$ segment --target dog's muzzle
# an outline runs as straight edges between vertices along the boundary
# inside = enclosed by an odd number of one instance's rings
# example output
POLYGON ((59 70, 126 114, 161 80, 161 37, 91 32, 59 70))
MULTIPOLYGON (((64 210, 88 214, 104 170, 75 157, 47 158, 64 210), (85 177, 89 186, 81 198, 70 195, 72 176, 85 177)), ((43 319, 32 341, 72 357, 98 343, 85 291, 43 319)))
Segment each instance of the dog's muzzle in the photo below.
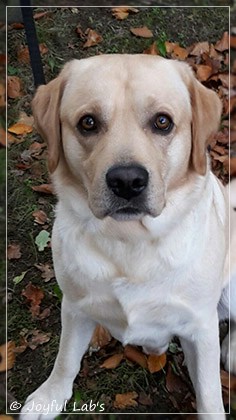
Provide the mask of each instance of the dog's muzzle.
POLYGON ((111 216, 115 218, 122 216, 130 217, 138 215, 144 211, 146 194, 145 194, 149 181, 149 174, 147 170, 140 165, 131 164, 133 165, 129 165, 115 166, 109 169, 106 175, 106 183, 109 190, 112 194, 116 203, 113 207, 111 216))

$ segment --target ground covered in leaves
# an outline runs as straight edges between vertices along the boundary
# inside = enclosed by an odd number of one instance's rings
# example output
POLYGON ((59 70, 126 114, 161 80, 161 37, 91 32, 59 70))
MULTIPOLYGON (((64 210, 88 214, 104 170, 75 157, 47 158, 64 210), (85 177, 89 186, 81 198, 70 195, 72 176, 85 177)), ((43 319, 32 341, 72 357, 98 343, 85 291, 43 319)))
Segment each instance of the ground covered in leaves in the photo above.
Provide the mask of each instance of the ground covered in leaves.
MULTIPOLYGON (((46 146, 34 130, 30 104, 34 90, 32 74, 23 25, 19 22, 12 22, 8 29, 8 107, 8 163, 9 167, 8 190, 8 297, 8 330, 9 364, 8 404, 16 400, 22 403, 29 394, 48 377, 53 365, 58 348, 60 332, 60 313, 61 293, 55 280, 51 256, 50 239, 56 201, 47 171, 46 160, 46 146)), ((57 75, 63 64, 70 59, 90 56, 102 53, 137 53, 158 54, 171 58, 187 61, 193 68, 199 80, 210 88, 216 90, 223 103, 222 125, 219 132, 211 141, 210 151, 214 173, 226 184, 229 176, 228 133, 229 97, 228 12, 228 8, 126 8, 115 10, 108 8, 66 8, 35 9, 35 19, 46 80, 50 80, 57 75)), ((79 407, 91 401, 104 403, 106 413, 191 413, 195 411, 195 401, 191 384, 183 362, 183 356, 177 340, 172 343, 166 355, 161 358, 148 358, 138 349, 128 346, 124 348, 104 331, 100 329, 83 361, 82 368, 75 382, 72 401, 79 407)), ((228 374, 222 370, 222 379, 225 408, 229 406, 229 393, 228 374)), ((236 83, 232 75, 231 88, 233 93, 236 83)), ((69 403, 68 411, 73 411, 73 403, 69 403)), ((235 174, 236 170, 233 164, 230 173, 235 174)), ((174 414, 162 417, 174 419, 174 414)), ((233 379, 230 385, 236 387, 233 379)))

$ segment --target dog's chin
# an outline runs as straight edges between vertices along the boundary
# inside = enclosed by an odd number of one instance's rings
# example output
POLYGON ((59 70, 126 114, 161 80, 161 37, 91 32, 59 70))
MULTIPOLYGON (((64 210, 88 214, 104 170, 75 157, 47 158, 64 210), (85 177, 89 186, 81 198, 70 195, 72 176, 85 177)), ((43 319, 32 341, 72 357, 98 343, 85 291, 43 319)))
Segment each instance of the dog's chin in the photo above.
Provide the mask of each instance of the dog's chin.
POLYGON ((106 216, 108 216, 112 218, 117 221, 131 221, 140 220, 146 215, 150 215, 150 212, 142 209, 140 209, 133 207, 123 207, 125 208, 120 208, 116 210, 112 210, 109 212, 107 212, 106 216))

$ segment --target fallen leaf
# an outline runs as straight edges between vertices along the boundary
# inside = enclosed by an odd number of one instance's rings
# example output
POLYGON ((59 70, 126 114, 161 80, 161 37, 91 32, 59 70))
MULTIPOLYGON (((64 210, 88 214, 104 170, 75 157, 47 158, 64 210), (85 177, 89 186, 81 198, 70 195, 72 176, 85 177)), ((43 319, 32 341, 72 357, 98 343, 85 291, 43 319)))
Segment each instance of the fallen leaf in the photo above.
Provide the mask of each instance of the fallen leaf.
POLYGON ((223 36, 222 36, 221 40, 217 41, 215 45, 215 49, 218 51, 222 52, 229 49, 229 34, 228 32, 224 32, 223 36))
POLYGON ((209 78, 212 74, 212 68, 210 66, 204 65, 198 64, 200 65, 196 65, 196 73, 197 79, 201 82, 208 80, 209 78))
POLYGON ((36 20, 36 21, 47 15, 48 15, 49 11, 41 11, 43 12, 38 12, 33 15, 34 20, 36 20))
POLYGON ((76 28, 76 32, 81 39, 84 40, 86 39, 86 35, 85 34, 81 28, 80 24, 78 24, 76 28))
POLYGON ((151 406, 153 405, 153 401, 151 397, 145 393, 146 392, 141 391, 138 398, 138 402, 143 405, 147 406, 151 406))
POLYGON ((24 278, 26 273, 28 272, 26 271, 23 272, 19 275, 13 278, 13 282, 15 285, 20 283, 24 278))
POLYGON ((22 29, 24 28, 24 24, 20 22, 13 22, 12 24, 11 22, 10 28, 13 29, 22 29))
POLYGON ((176 44, 173 49, 171 54, 172 58, 181 60, 185 60, 188 57, 189 53, 188 49, 181 47, 177 44, 176 44))
POLYGON ((44 264, 40 263, 42 264, 35 264, 35 267, 39 269, 42 273, 42 277, 46 283, 47 282, 49 281, 53 278, 55 278, 55 273, 53 269, 50 265, 51 264, 44 264))
POLYGON ((230 47, 234 49, 236 49, 236 36, 235 35, 231 35, 230 38, 230 47))
POLYGON ((37 245, 38 249, 39 252, 44 251, 44 250, 48 245, 49 240, 50 242, 50 235, 46 230, 42 230, 36 237, 35 240, 35 244, 37 245))
POLYGON ((25 125, 32 126, 33 128, 34 123, 34 119, 33 115, 28 115, 23 111, 22 110, 19 114, 19 117, 17 122, 20 123, 27 124, 25 125))
POLYGON ((148 359, 147 361, 148 367, 148 371, 149 369, 150 373, 154 373, 159 371, 163 369, 166 364, 167 359, 165 353, 161 354, 163 355, 158 355, 152 354, 148 355, 148 359))
POLYGON ((150 30, 145 26, 139 28, 135 28, 131 27, 130 30, 130 32, 134 35, 138 37, 149 38, 153 37, 153 34, 151 30, 150 30))
POLYGON ((13 341, 9 341, 9 342, 0 346, 0 372, 4 372, 7 370, 12 369, 13 365, 14 367, 15 359, 15 342, 13 341))
POLYGON ((220 374, 222 387, 228 389, 229 391, 229 389, 234 392, 236 391, 236 376, 229 373, 222 369, 221 368, 220 374))
POLYGON ((129 360, 138 364, 144 368, 147 369, 147 359, 146 355, 139 350, 133 346, 129 345, 126 345, 124 349, 124 356, 129 360))
POLYGON ((200 56, 204 53, 209 53, 210 49, 210 47, 209 42, 199 42, 195 44, 194 45, 193 49, 191 49, 190 54, 194 56, 200 56))
POLYGON ((32 337, 28 342, 28 347, 32 349, 33 351, 39 345, 41 345, 48 342, 50 340, 51 336, 51 334, 49 333, 45 333, 41 332, 38 330, 33 330, 32 333, 32 337))
POLYGON ((88 48, 92 46, 94 46, 101 42, 103 39, 101 35, 100 35, 95 31, 89 28, 86 32, 87 38, 87 40, 83 46, 83 48, 88 48))
POLYGON ((7 257, 9 260, 13 259, 17 259, 21 258, 20 244, 12 243, 13 244, 9 244, 7 248, 7 257))
POLYGON ((167 53, 167 54, 171 54, 173 50, 175 47, 175 46, 179 45, 178 46, 180 45, 172 42, 166 41, 165 40, 165 45, 167 53))
POLYGON ((97 351, 102 348, 106 346, 111 340, 112 338, 108 330, 102 326, 98 324, 94 331, 92 338, 90 342, 90 352, 97 351))
POLYGON ((32 214, 33 218, 34 216, 34 221, 39 224, 42 225, 43 225, 47 222, 48 218, 46 213, 42 210, 35 210, 32 214))
MULTIPOLYGON (((17 54, 18 62, 26 64, 30 62, 30 56, 28 47, 22 47, 18 50, 17 54)), ((45 43, 40 43, 39 46, 40 54, 43 55, 47 53, 48 51, 48 49, 45 43)))
POLYGON ((106 359, 100 366, 101 368, 110 369, 114 369, 119 366, 123 358, 123 353, 118 353, 106 359))
POLYGON ((177 392, 182 393, 180 392, 184 390, 182 389, 186 389, 186 385, 180 377, 175 374, 172 368, 171 364, 169 364, 168 367, 166 377, 166 386, 167 390, 171 393, 173 392, 177 392))
POLYGON ((122 20, 126 19, 129 15, 131 13, 138 13, 139 11, 139 9, 131 7, 116 7, 111 9, 112 13, 113 16, 118 20, 122 20))
POLYGON ((8 130, 11 133, 18 135, 23 135, 31 133, 33 130, 32 126, 30 126, 19 122, 9 127, 8 130))
POLYGON ((42 185, 34 186, 31 187, 34 191, 43 193, 48 194, 52 194, 54 193, 53 189, 53 185, 51 184, 40 184, 42 185))
POLYGON ((46 318, 49 317, 49 316, 51 312, 50 308, 45 308, 38 316, 37 318, 41 320, 46 318))
POLYGON ((156 42, 155 42, 151 44, 148 48, 143 51, 144 54, 157 55, 159 55, 159 51, 157 47, 156 42))
POLYGON ((5 87, 1 82, 0 85, 0 107, 4 107, 6 106, 5 95, 5 87))
POLYGON ((133 392, 129 392, 122 394, 118 394, 115 396, 115 400, 113 404, 115 409, 116 408, 119 409, 123 409, 127 407, 135 407, 138 405, 137 401, 134 401, 138 398, 138 394, 134 391, 133 392))
POLYGON ((30 281, 29 283, 24 290, 22 290, 21 294, 26 297, 26 298, 30 303, 30 311, 33 317, 36 317, 38 314, 39 316, 40 309, 40 305, 42 300, 44 296, 44 291, 37 286, 34 286, 30 281))
POLYGON ((7 147, 6 146, 6 139, 7 135, 5 130, 1 127, 0 128, 0 142, 1 146, 7 147))
POLYGON ((7 96, 12 99, 15 99, 19 97, 23 96, 22 88, 22 84, 21 79, 17 76, 8 76, 7 79, 7 96))

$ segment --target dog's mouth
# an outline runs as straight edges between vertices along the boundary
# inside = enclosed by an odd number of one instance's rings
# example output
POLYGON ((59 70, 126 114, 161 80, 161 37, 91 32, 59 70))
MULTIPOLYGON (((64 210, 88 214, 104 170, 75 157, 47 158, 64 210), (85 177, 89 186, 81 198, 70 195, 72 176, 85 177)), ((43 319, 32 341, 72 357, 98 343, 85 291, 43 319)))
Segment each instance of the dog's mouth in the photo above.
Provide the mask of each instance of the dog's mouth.
POLYGON ((139 219, 144 215, 144 211, 134 207, 123 207, 125 208, 120 208, 114 211, 108 213, 107 215, 118 221, 135 220, 139 219))

